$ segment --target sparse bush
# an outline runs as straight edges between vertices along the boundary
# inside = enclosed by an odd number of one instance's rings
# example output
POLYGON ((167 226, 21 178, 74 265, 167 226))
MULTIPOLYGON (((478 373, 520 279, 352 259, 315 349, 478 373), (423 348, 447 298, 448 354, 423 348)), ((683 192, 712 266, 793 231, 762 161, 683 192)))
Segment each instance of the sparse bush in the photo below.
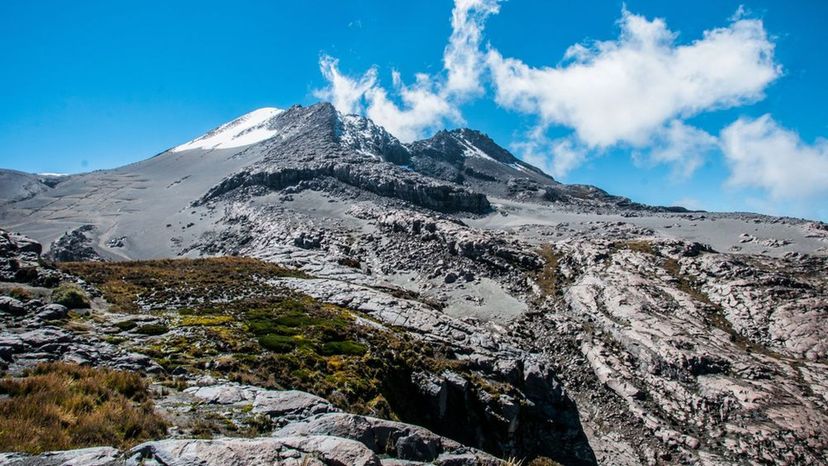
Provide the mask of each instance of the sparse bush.
POLYGON ((70 309, 85 308, 90 308, 90 302, 88 296, 80 286, 74 283, 65 282, 58 286, 52 293, 52 302, 63 305, 70 309))
POLYGON ((139 374, 60 363, 41 364, 20 378, 8 377, 0 380, 0 393, 9 397, 0 401, 0 451, 24 451, 30 453, 105 445, 127 448, 147 439, 159 438, 166 433, 166 422, 154 412, 145 381, 139 374))
POLYGON ((20 287, 15 287, 10 289, 8 293, 10 297, 23 301, 27 301, 32 299, 33 297, 32 293, 28 290, 24 288, 20 287))
POLYGON ((198 296, 198 302, 225 300, 229 297, 241 297, 272 289, 265 282, 269 279, 283 277, 308 277, 300 271, 285 268, 256 259, 240 257, 218 257, 198 259, 171 259, 124 262, 65 262, 58 264, 62 270, 81 277, 101 290, 107 302, 113 305, 113 310, 120 312, 139 312, 138 298, 151 301, 149 305, 156 304, 165 305, 170 301, 179 303, 198 296))

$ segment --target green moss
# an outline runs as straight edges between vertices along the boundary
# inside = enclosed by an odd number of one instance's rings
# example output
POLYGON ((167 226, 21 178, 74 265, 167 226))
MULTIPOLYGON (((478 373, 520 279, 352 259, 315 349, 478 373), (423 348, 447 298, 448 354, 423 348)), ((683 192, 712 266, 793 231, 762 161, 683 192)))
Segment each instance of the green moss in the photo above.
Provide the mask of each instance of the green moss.
POLYGON ((227 315, 189 315, 181 318, 178 325, 185 326, 215 326, 226 325, 235 321, 234 317, 227 315))
POLYGON ((362 355, 367 351, 367 347, 365 345, 349 340, 343 341, 333 341, 324 343, 320 351, 321 354, 326 355, 347 354, 345 355, 362 355))
POLYGON ((87 295, 81 287, 74 283, 66 282, 59 285, 52 293, 52 302, 63 305, 70 309, 83 308, 90 308, 90 301, 87 295))
POLYGON ((292 351, 297 345, 295 340, 291 337, 274 334, 266 334, 258 337, 258 343, 264 348, 279 353, 286 353, 292 351))

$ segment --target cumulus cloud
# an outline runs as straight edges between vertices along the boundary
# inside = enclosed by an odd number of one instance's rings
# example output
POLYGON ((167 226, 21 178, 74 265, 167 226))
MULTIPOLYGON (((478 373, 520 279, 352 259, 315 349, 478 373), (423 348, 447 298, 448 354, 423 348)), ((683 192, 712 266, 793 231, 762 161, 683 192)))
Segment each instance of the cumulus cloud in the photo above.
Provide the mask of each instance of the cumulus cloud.
POLYGON ((463 123, 459 105, 464 101, 483 92, 480 75, 485 67, 480 45, 484 23, 487 16, 498 12, 498 0, 456 0, 451 19, 452 33, 443 54, 445 76, 434 77, 417 73, 414 84, 406 85, 398 72, 392 71, 393 88, 391 92, 378 83, 376 68, 371 68, 360 77, 350 77, 340 72, 337 59, 327 56, 320 58, 320 68, 329 85, 325 88, 314 92, 315 97, 331 101, 338 110, 345 113, 360 113, 366 115, 403 141, 410 141, 424 136, 427 131, 441 128, 448 122, 463 123))
POLYGON ((782 200, 801 200, 828 194, 828 141, 820 139, 813 144, 804 143, 796 133, 778 125, 769 114, 756 119, 741 118, 722 130, 720 137, 721 147, 731 171, 728 183, 733 186, 759 188, 768 192, 773 199, 782 200))
POLYGON ((675 179, 682 180, 687 179, 693 175, 698 168, 702 166, 708 155, 718 149, 718 139, 705 131, 686 124, 679 120, 672 120, 654 132, 647 148, 641 150, 634 153, 634 157, 640 165, 650 165, 667 164, 673 167, 672 175, 675 179))
POLYGON ((452 31, 448 44, 445 49, 443 60, 448 77, 443 92, 461 97, 480 94, 483 90, 480 81, 480 76, 485 66, 484 59, 480 46, 485 21, 488 16, 499 12, 498 0, 456 0, 451 19, 452 31))
POLYGON ((524 139, 511 145, 511 147, 522 160, 541 169, 548 174, 557 178, 563 177, 573 169, 583 163, 587 157, 587 149, 572 138, 567 137, 552 139, 545 136, 545 128, 537 127, 530 131, 524 139))
POLYGON ((669 121, 693 115, 706 110, 735 106, 762 98, 765 87, 780 75, 781 70, 773 61, 774 44, 768 39, 761 20, 737 19, 726 27, 705 31, 703 38, 686 45, 675 45, 677 34, 669 30, 663 19, 650 20, 624 10, 620 21, 621 35, 617 40, 597 42, 589 47, 579 44, 568 48, 564 63, 555 67, 533 68, 514 58, 504 58, 496 49, 489 50, 487 61, 491 70, 498 103, 505 107, 538 116, 543 124, 556 124, 573 128, 579 138, 591 147, 607 147, 621 142, 637 145, 647 144, 651 135, 669 121))
POLYGON ((359 78, 352 78, 341 73, 338 67, 338 59, 325 55, 320 58, 320 70, 329 84, 327 88, 314 91, 314 97, 329 101, 340 111, 347 114, 360 113, 362 109, 362 98, 364 94, 376 86, 377 72, 375 68, 371 68, 359 78))
POLYGON ((435 85, 427 74, 417 74, 415 83, 410 86, 404 85, 398 72, 392 72, 394 88, 403 105, 399 106, 389 98, 386 89, 376 85, 366 92, 365 96, 368 102, 366 113, 369 118, 378 123, 402 141, 412 141, 422 136, 425 130, 437 128, 445 121, 462 122, 462 117, 457 107, 448 101, 445 97, 435 90, 435 85))
MULTIPOLYGON (((649 164, 672 163, 677 177, 689 177, 703 162, 704 158, 715 146, 715 138, 703 131, 685 124, 684 119, 707 111, 743 105, 763 98, 766 87, 781 75, 781 67, 774 62, 774 44, 768 37, 761 20, 745 18, 740 12, 733 16, 728 26, 706 31, 700 39, 684 45, 676 44, 678 34, 670 30, 663 19, 648 19, 623 9, 619 24, 621 32, 616 40, 574 45, 568 48, 561 63, 555 66, 533 67, 516 58, 504 57, 496 48, 489 48, 486 60, 492 79, 497 103, 502 107, 538 117, 537 129, 556 125, 572 128, 579 145, 586 146, 593 153, 601 153, 603 149, 620 146, 633 149, 633 153, 649 164)), ((577 164, 567 164, 570 170, 577 164)))

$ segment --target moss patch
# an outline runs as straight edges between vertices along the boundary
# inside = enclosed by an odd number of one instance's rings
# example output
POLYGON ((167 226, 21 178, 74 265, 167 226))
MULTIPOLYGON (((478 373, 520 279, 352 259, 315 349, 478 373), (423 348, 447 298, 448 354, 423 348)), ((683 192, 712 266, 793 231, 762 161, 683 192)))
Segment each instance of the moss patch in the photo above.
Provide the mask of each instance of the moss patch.
POLYGON ((146 383, 139 374, 60 363, 42 364, 22 377, 0 379, 0 392, 10 397, 0 401, 0 451, 23 451, 31 453, 105 445, 128 448, 142 441, 162 437, 166 431, 166 424, 153 410, 146 383))

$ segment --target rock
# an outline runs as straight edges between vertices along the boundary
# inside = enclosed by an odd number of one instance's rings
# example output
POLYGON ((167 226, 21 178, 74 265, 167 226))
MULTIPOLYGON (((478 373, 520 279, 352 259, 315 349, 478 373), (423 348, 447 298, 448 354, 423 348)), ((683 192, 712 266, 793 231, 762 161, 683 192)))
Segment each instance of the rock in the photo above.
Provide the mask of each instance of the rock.
POLYGON ((403 423, 344 413, 331 413, 313 417, 305 421, 292 423, 275 432, 275 436, 298 436, 328 435, 357 440, 379 455, 385 455, 402 460, 429 462, 436 460, 440 455, 447 453, 470 453, 478 463, 470 462, 465 464, 484 464, 488 462, 495 463, 495 458, 482 452, 469 449, 454 441, 435 434, 421 427, 403 423))
POLYGON ((6 296, 0 296, 0 312, 4 312, 8 314, 15 315, 21 315, 25 314, 26 310, 26 306, 20 301, 14 298, 6 296))
POLYGON ((340 410, 331 405, 327 400, 320 397, 303 392, 293 390, 283 391, 263 390, 256 393, 253 405, 252 412, 265 414, 272 417, 284 417, 288 416, 295 417, 306 417, 317 414, 336 412, 340 410))
POLYGON ((258 464, 279 464, 295 466, 307 465, 364 466, 377 466, 381 464, 379 458, 362 444, 352 440, 334 437, 313 435, 298 437, 279 437, 248 439, 236 438, 221 438, 209 440, 165 440, 145 443, 135 447, 127 453, 127 465, 147 465, 186 466, 197 464, 204 466, 240 466, 258 464))
POLYGON ((39 308, 36 317, 42 320, 57 320, 61 319, 66 318, 68 313, 68 309, 64 306, 59 304, 49 304, 39 308))
POLYGON ((92 240, 89 235, 97 228, 93 225, 87 224, 66 232, 51 244, 48 254, 49 258, 56 261, 99 261, 103 260, 102 258, 92 246, 92 240))
POLYGON ((456 273, 452 272, 450 272, 444 276, 444 282, 447 284, 451 284, 457 281, 458 277, 456 273))
POLYGON ((30 347, 35 348, 39 348, 45 345, 53 343, 64 343, 72 340, 71 334, 54 327, 48 327, 34 330, 18 334, 21 341, 30 347))
POLYGON ((0 454, 0 464, 8 465, 31 466, 109 466, 117 463, 121 455, 120 451, 111 447, 92 447, 80 449, 48 452, 33 456, 17 453, 8 453, 0 454))

